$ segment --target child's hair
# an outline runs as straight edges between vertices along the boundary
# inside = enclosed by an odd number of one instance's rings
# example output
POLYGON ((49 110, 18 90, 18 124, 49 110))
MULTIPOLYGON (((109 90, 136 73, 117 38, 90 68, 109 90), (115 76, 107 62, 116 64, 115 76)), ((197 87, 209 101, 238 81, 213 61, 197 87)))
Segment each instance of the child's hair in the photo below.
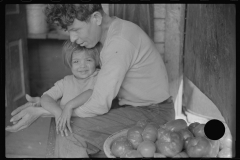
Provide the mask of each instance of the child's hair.
POLYGON ((84 52, 85 52, 91 56, 95 61, 97 69, 98 68, 100 68, 100 57, 98 49, 99 46, 100 48, 100 43, 99 43, 93 48, 89 48, 83 47, 78 44, 74 42, 72 42, 69 40, 68 40, 64 43, 62 52, 64 64, 68 67, 71 68, 72 66, 72 56, 75 51, 84 52))

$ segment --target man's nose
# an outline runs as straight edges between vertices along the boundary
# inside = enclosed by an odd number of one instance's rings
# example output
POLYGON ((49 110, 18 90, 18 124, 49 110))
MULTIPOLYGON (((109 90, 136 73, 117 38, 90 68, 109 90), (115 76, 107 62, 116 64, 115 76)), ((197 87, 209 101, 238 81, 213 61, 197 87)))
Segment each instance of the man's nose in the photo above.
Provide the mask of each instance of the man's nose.
POLYGON ((77 35, 75 33, 71 32, 70 33, 70 40, 72 43, 76 41, 77 39, 77 35))

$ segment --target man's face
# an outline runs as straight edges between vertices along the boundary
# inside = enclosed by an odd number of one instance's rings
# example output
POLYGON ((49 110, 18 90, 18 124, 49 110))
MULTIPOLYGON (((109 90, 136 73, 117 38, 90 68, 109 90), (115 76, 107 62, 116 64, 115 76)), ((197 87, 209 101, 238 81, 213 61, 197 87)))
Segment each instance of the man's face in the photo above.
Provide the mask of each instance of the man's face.
POLYGON ((89 22, 81 21, 74 19, 74 21, 72 25, 68 27, 68 31, 70 35, 70 38, 71 42, 75 42, 81 46, 85 46, 87 48, 91 48, 95 46, 99 41, 101 37, 101 28, 97 23, 96 18, 92 15, 89 22))

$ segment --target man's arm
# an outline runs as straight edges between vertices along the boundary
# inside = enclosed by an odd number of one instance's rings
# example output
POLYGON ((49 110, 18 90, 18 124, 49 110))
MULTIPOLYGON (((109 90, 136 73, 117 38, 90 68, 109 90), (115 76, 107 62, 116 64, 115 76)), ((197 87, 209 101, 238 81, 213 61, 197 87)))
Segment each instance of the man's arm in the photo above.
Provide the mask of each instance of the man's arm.
POLYGON ((14 123, 13 124, 12 126, 7 126, 6 129, 7 131, 12 132, 16 132, 28 127, 29 126, 37 119, 43 115, 48 116, 48 117, 52 115, 52 114, 44 109, 45 108, 39 107, 33 107, 31 104, 33 103, 29 103, 29 102, 24 105, 20 107, 18 107, 18 112, 15 114, 13 116, 10 121, 14 123))
POLYGON ((82 105, 91 97, 93 91, 94 90, 90 89, 86 91, 85 91, 73 99, 69 101, 66 105, 66 107, 73 109, 74 109, 82 105))
POLYGON ((92 95, 86 103, 80 107, 75 109, 75 113, 80 117, 92 117, 97 115, 101 115, 106 113, 110 110, 112 101, 118 93, 126 74, 130 67, 133 57, 134 47, 128 42, 121 39, 115 39, 108 44, 102 52, 102 64, 101 69, 98 74, 98 75, 93 91, 92 95))
MULTIPOLYGON (((7 126, 6 129, 7 131, 12 132, 16 132, 28 127, 30 125, 37 119, 42 116, 43 117, 54 117, 54 115, 42 107, 40 105, 40 97, 32 97, 28 95, 26 95, 26 98, 28 102, 14 110, 11 114, 13 116, 10 121, 10 122, 14 122, 12 126, 7 126)), ((78 117, 75 113, 74 111, 71 116, 78 117)))

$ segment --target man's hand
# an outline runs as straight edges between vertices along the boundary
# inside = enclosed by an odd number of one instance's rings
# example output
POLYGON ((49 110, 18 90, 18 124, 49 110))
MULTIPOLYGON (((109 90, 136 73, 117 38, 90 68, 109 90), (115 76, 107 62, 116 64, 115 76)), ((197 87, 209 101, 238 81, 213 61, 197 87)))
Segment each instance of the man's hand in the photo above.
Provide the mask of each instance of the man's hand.
POLYGON ((7 125, 6 130, 12 132, 16 132, 23 129, 27 127, 35 121, 41 114, 36 107, 40 107, 40 97, 30 97, 30 96, 26 94, 26 98, 28 101, 30 101, 14 110, 11 114, 13 116, 10 121, 11 123, 12 121, 14 125, 12 126, 8 126, 7 125))
POLYGON ((17 108, 13 111, 12 111, 11 115, 13 116, 26 108, 31 106, 40 107, 41 106, 40 101, 40 97, 32 97, 27 94, 26 93, 26 98, 28 102, 25 104, 17 108))
POLYGON ((6 129, 7 131, 12 132, 16 132, 25 128, 31 125, 35 120, 41 116, 41 113, 39 109, 42 109, 40 108, 35 107, 31 106, 27 107, 29 108, 25 108, 25 109, 20 111, 19 113, 12 117, 10 121, 14 123, 14 125, 12 126, 7 126, 6 129), (17 121, 19 122, 16 122, 17 121))

